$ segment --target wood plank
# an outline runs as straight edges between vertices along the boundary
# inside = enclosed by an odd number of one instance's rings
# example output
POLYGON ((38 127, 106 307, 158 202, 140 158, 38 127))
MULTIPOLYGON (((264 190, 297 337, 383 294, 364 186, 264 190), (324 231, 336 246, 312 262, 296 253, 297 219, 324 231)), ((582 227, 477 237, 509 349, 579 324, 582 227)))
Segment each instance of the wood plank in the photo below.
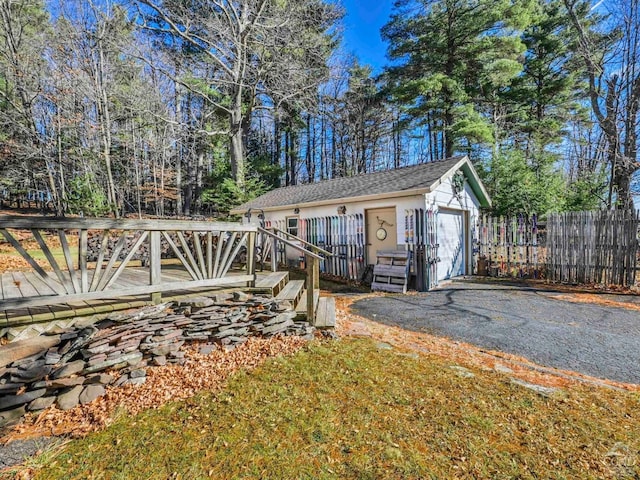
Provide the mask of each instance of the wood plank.
MULTIPOLYGON (((307 290, 304 290, 296 307, 295 310, 297 313, 306 316, 307 310, 307 290)), ((316 310, 318 303, 320 296, 319 290, 314 290, 314 303, 316 310)))
POLYGON ((5 302, 11 299, 23 298, 23 296, 19 288, 16 284, 11 273, 7 274, 8 275, 3 275, 2 279, 3 287, 4 298, 5 302))
POLYGON ((26 276, 23 272, 13 272, 8 275, 11 275, 13 283, 20 291, 22 297, 32 297, 40 295, 39 291, 30 283, 26 276))
POLYGON ((105 291, 65 295, 40 297, 29 299, 16 298, 16 299, 5 300, 3 306, 6 308, 28 307, 79 300, 85 300, 105 298, 110 298, 119 294, 138 295, 147 294, 156 292, 205 287, 228 286, 241 284, 255 280, 255 275, 240 275, 217 279, 211 279, 186 282, 171 282, 159 285, 143 285, 125 290, 123 289, 112 289, 105 291))
POLYGON ((333 328, 336 324, 336 307, 335 298, 331 297, 320 297, 318 303, 315 325, 318 328, 333 328))
POLYGON ((177 220, 143 219, 130 220, 126 219, 92 218, 70 218, 30 217, 6 215, 0 217, 0 224, 2 228, 25 229, 73 229, 104 230, 135 230, 158 231, 199 231, 256 232, 258 227, 254 225, 229 222, 212 222, 177 220))
POLYGON ((258 276, 256 283, 256 287, 267 288, 275 288, 279 286, 282 282, 288 278, 288 272, 273 272, 263 276, 258 276))
POLYGON ((305 282, 304 280, 290 280, 285 286, 278 294, 275 299, 282 300, 286 300, 290 301, 295 304, 301 297, 305 282))

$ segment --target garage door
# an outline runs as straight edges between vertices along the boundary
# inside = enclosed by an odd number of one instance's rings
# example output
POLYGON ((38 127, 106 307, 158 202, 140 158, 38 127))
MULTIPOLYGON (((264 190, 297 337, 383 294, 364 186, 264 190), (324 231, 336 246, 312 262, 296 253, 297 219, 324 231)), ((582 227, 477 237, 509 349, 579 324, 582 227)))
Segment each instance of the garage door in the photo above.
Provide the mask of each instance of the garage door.
POLYGON ((438 256, 441 260, 437 266, 438 271, 437 274, 438 281, 445 280, 457 276, 464 275, 465 256, 464 247, 464 216, 462 211, 439 209, 437 216, 438 220, 437 231, 439 247, 438 250, 438 256))

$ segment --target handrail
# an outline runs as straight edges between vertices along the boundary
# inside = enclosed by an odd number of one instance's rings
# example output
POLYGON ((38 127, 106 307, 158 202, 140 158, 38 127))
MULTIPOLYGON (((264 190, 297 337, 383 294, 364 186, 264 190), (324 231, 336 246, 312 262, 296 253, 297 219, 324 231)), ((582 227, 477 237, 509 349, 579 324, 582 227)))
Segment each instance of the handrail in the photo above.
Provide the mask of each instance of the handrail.
MULTIPOLYGON (((301 252, 306 255, 308 255, 318 260, 324 260, 324 257, 304 248, 297 244, 285 239, 270 231, 261 227, 257 227, 258 229, 258 233, 262 233, 272 237, 280 241, 286 245, 291 247, 301 252)), ((280 231, 282 230, 276 229, 280 231)))
POLYGON ((322 253, 328 256, 333 256, 334 254, 315 245, 302 239, 302 238, 296 236, 290 233, 280 229, 276 227, 272 227, 272 228, 275 232, 279 232, 284 234, 291 238, 295 239, 295 240, 304 244, 305 245, 313 247, 313 249, 322 253))
POLYGON ((174 231, 178 230, 201 231, 255 232, 257 228, 255 225, 226 222, 213 222, 182 220, 158 219, 122 219, 100 218, 35 217, 7 215, 0 217, 0 228, 29 229, 69 229, 92 230, 135 230, 158 231, 174 231))
POLYGON ((277 264, 276 252, 277 248, 277 240, 288 246, 297 250, 305 255, 307 273, 306 278, 307 297, 306 301, 307 321, 314 326, 316 317, 315 306, 315 296, 314 292, 319 288, 319 269, 320 261, 325 258, 303 247, 280 236, 276 233, 260 227, 257 228, 259 234, 263 234, 273 238, 272 247, 272 269, 275 271, 277 264))

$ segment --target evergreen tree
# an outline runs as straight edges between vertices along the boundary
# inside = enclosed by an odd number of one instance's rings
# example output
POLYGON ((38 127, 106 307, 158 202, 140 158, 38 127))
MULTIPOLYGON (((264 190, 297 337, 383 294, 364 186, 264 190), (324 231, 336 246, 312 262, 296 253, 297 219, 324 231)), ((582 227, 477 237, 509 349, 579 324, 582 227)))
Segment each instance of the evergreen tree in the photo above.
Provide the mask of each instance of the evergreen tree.
POLYGON ((422 122, 429 121, 433 129, 438 133, 437 140, 442 146, 441 150, 447 158, 475 143, 490 143, 493 135, 490 118, 485 117, 478 106, 480 98, 488 99, 507 86, 522 69, 520 58, 526 49, 520 38, 520 29, 529 25, 531 13, 535 10, 535 2, 498 0, 397 0, 391 21, 382 29, 382 36, 390 42, 389 56, 397 64, 387 69, 394 84, 393 91, 395 99, 406 106, 410 115, 422 122))

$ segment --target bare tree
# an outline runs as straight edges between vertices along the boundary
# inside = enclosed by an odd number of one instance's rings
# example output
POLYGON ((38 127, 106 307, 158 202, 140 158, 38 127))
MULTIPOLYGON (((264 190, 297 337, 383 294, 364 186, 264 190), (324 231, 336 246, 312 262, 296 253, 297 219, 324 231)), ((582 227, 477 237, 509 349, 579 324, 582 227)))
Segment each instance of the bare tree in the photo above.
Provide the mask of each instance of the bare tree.
POLYGON ((590 105, 605 138, 607 160, 610 166, 611 176, 607 206, 612 207, 614 194, 617 198, 617 206, 621 208, 632 208, 631 183, 634 175, 640 168, 638 160, 638 133, 640 114, 640 2, 636 0, 621 0, 612 4, 607 30, 603 32, 595 29, 602 26, 603 22, 596 20, 594 25, 584 24, 584 12, 592 9, 590 2, 582 0, 563 0, 571 21, 579 36, 579 53, 587 70, 590 105))
POLYGON ((246 174, 245 155, 245 138, 251 123, 252 112, 257 104, 267 106, 291 100, 317 87, 319 75, 308 75, 309 71, 326 68, 325 63, 311 60, 325 57, 332 40, 327 33, 339 16, 335 7, 318 0, 291 1, 253 0, 238 2, 223 0, 184 2, 177 0, 137 0, 145 28, 160 34, 172 36, 181 50, 188 49, 196 52, 208 67, 199 71, 208 73, 202 84, 186 83, 187 87, 195 91, 208 93, 203 97, 218 111, 227 116, 227 127, 220 131, 208 131, 209 134, 226 134, 229 138, 230 163, 233 176, 239 186, 243 186, 246 174), (308 35, 312 26, 317 35, 308 35))

